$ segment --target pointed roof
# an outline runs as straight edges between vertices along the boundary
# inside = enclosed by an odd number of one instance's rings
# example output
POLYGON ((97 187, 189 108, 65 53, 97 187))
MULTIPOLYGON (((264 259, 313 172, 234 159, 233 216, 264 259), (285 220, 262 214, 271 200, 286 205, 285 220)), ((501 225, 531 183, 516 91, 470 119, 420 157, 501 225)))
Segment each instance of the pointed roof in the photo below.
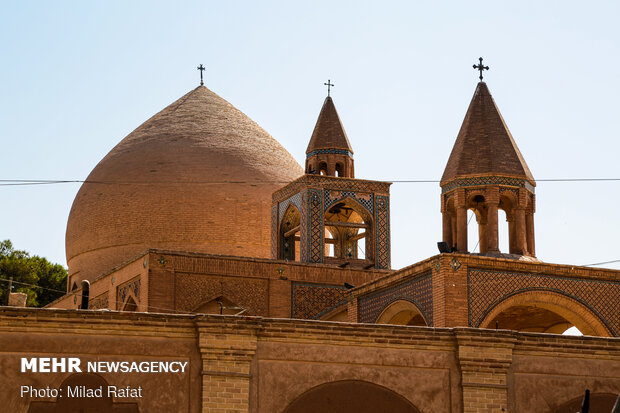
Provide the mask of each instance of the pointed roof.
POLYGON ((352 153, 353 151, 339 117, 332 99, 328 96, 325 100, 313 132, 306 152, 307 154, 318 149, 345 149, 352 153))
POLYGON ((485 83, 479 82, 458 135, 445 169, 441 181, 441 185, 455 178, 468 176, 497 174, 523 178, 535 185, 534 179, 508 128, 505 123, 485 83))

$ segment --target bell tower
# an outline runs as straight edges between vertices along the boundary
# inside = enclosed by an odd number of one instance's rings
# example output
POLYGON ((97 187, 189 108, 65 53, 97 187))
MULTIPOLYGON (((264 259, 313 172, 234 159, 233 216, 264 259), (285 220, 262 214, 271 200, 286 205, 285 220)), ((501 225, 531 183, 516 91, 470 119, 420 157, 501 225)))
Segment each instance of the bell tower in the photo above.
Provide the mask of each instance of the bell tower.
POLYGON ((474 211, 478 227, 478 241, 480 254, 496 256, 501 253, 507 253, 535 258, 534 216, 535 208, 535 181, 527 165, 501 115, 485 83, 481 81, 478 84, 446 166, 440 185, 442 189, 441 202, 441 210, 443 217, 443 240, 455 251, 463 253, 474 250, 474 245, 468 245, 468 210, 474 211), (501 208, 505 212, 508 225, 509 251, 499 251, 498 212, 501 208))
POLYGON ((390 269, 390 235, 389 190, 391 183, 358 179, 354 179, 353 152, 332 100, 328 95, 323 105, 307 149, 306 174, 273 193, 271 242, 273 259, 317 263, 366 268, 390 269))
POLYGON ((354 178, 354 168, 353 151, 334 105, 332 98, 328 95, 325 100, 306 151, 306 158, 305 173, 311 174, 351 178, 354 178))

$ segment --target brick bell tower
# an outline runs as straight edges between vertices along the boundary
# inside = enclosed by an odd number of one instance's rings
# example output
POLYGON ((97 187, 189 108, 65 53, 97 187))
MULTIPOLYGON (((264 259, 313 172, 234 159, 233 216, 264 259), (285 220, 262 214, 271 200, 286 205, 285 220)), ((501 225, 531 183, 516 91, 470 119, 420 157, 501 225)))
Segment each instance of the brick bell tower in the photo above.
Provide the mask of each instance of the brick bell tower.
POLYGON ((354 179, 353 151, 334 105, 332 98, 328 95, 324 102, 306 152, 306 174, 277 191, 273 194, 271 239, 272 245, 272 258, 309 263, 322 263, 367 268, 390 269, 390 241, 389 188, 392 183, 354 179))
MULTIPOLYGON (((441 210, 443 217, 443 240, 455 251, 464 253, 469 251, 467 238, 468 210, 472 210, 475 214, 478 227, 480 254, 494 256, 505 253, 531 257, 535 257, 534 216, 535 208, 535 181, 527 165, 501 115, 485 83, 481 81, 478 84, 446 166, 440 185, 442 190, 441 201, 441 210), (508 224, 509 244, 509 251, 500 251, 498 235, 498 209, 505 211, 508 224)), ((473 250, 474 246, 469 246, 473 250)))
POLYGON ((343 127, 333 102, 332 98, 328 95, 325 100, 308 146, 306 152, 306 161, 305 172, 308 174, 354 178, 354 168, 353 151, 345 131, 343 127))

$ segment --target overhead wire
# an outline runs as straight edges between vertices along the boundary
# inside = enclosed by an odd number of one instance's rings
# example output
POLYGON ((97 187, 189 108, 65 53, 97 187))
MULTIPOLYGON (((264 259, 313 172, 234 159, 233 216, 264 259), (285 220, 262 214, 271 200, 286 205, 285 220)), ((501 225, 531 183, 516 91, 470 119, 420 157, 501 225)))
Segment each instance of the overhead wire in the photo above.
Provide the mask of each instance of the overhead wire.
MULTIPOLYGON (((290 181, 267 180, 253 181, 219 180, 207 181, 132 181, 98 180, 64 180, 42 179, 0 179, 0 186, 19 186, 48 185, 78 183, 87 184, 122 185, 153 185, 157 184, 168 185, 182 184, 180 185, 217 184, 246 184, 251 185, 270 184, 288 184, 290 181)), ((548 179, 537 179, 536 182, 619 182, 620 178, 550 178, 548 179)), ((400 184, 405 183, 440 183, 440 180, 383 180, 387 182, 400 184)))

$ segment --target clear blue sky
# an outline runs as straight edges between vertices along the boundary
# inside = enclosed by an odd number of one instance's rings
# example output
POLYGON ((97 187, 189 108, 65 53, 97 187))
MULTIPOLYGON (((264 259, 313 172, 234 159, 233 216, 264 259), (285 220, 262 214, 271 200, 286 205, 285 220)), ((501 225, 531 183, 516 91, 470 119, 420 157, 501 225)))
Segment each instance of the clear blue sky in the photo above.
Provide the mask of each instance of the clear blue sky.
MULTIPOLYGON (((206 65, 205 84, 255 120, 303 163, 305 149, 326 92, 322 84, 329 78, 335 83, 332 95, 356 154, 356 177, 381 180, 440 179, 478 77, 472 66, 480 55, 492 69, 484 77, 535 178, 620 178, 618 121, 620 88, 620 1, 420 2, 308 1, 209 1, 187 2, 128 1, 5 1, 0 4, 0 139, 0 179, 84 179, 105 153, 141 123, 198 84, 197 64, 206 65)), ((539 183, 537 189, 536 237, 538 258, 548 262, 585 264, 618 259, 620 181, 596 183, 539 183)), ((16 246, 65 265, 64 236, 68 214, 79 184, 39 186, 0 186, 0 239, 10 238, 16 246)), ((393 267, 399 268, 438 253, 435 244, 441 237, 438 184, 394 184, 392 188, 392 219, 393 267)))

